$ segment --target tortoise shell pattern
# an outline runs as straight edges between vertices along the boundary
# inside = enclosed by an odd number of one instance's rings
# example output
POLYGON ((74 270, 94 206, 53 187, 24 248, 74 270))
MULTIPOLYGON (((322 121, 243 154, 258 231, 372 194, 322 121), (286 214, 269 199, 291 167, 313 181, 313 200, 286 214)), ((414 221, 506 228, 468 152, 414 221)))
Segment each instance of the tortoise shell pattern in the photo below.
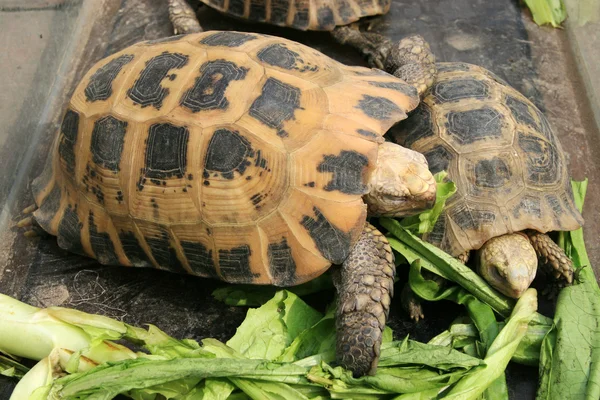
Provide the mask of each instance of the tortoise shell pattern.
POLYGON ((274 25, 291 27, 302 30, 310 30, 331 31, 337 26, 346 25, 356 21, 363 17, 378 15, 388 13, 391 4, 390 0, 270 0, 202 0, 205 4, 222 12, 253 21, 270 23, 274 25))
POLYGON ((534 229, 541 232, 578 229, 584 221, 574 204, 565 154, 547 119, 533 103, 491 72, 477 66, 463 63, 439 63, 436 83, 425 95, 424 100, 409 118, 392 131, 394 142, 425 154, 433 174, 446 169, 449 178, 456 183, 457 193, 448 201, 446 210, 425 239, 455 256, 470 250, 478 249, 490 238, 527 229, 534 229))
POLYGON ((233 32, 207 32, 159 41, 138 43, 99 62, 88 72, 74 92, 44 173, 32 183, 37 209, 34 216, 42 228, 57 238, 59 247, 95 258, 102 264, 145 266, 221 279, 230 282, 287 285, 299 284, 321 274, 332 263, 342 263, 360 234, 367 216, 362 199, 370 173, 376 165, 378 148, 386 131, 418 105, 417 90, 391 75, 361 67, 347 67, 306 46, 280 38, 233 32))

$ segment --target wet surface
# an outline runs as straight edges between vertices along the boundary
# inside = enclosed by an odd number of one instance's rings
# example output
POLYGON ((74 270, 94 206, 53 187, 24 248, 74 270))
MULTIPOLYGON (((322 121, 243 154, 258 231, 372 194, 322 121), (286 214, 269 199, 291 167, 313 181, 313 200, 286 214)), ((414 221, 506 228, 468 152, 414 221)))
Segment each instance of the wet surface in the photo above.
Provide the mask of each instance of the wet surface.
MULTIPOLYGON (((246 314, 245 308, 229 307, 213 299, 210 293, 222 283, 154 270, 100 266, 94 261, 59 250, 54 238, 26 240, 13 225, 20 217, 19 210, 32 203, 28 185, 41 169, 51 138, 55 135, 63 105, 77 78, 97 60, 140 40, 156 39, 172 34, 164 0, 124 0, 107 2, 103 9, 77 9, 78 5, 54 7, 59 1, 48 2, 53 13, 46 26, 27 22, 41 17, 24 10, 0 11, 0 22, 19 12, 23 22, 12 27, 10 37, 22 35, 50 35, 55 46, 41 45, 38 59, 25 58, 18 63, 28 66, 27 75, 13 71, 10 79, 16 83, 3 95, 15 101, 12 113, 3 113, 0 147, 3 171, 0 189, 2 212, 0 227, 0 291, 40 307, 59 305, 110 316, 137 325, 153 323, 176 337, 229 339, 246 314), (91 27, 75 21, 76 16, 98 19, 91 27), (84 44, 62 44, 74 35, 84 44), (57 30, 58 21, 63 21, 63 31, 57 30), (66 75, 55 75, 57 69, 66 75)), ((573 176, 578 179, 590 177, 590 184, 585 211, 587 244, 592 262, 600 266, 599 242, 595 239, 600 232, 598 212, 593 209, 600 194, 600 146, 591 108, 578 77, 565 31, 536 27, 515 1, 432 0, 417 2, 395 0, 388 16, 372 20, 371 29, 397 39, 415 31, 427 38, 439 61, 463 61, 481 65, 491 70, 527 96, 546 113, 569 156, 573 176)), ((338 45, 325 33, 296 31, 248 23, 223 16, 204 5, 198 13, 204 29, 255 31, 284 36, 311 46, 344 63, 356 65, 366 65, 353 49, 338 45)), ((425 341, 445 329, 462 309, 449 303, 425 305, 426 320, 417 324, 411 322, 401 308, 396 295, 389 323, 398 339, 409 333, 413 339, 425 341)), ((533 399, 538 376, 536 368, 512 366, 506 372, 512 399, 533 399)), ((310 304, 323 310, 333 296, 330 292, 308 297, 310 304)), ((12 381, 0 377, 0 399, 8 399, 12 381)), ((27 44, 13 42, 4 36, 1 43, 14 52, 27 44)), ((10 57, 0 59, 4 68, 12 65, 10 57)), ((551 312, 551 304, 544 304, 542 312, 551 312)), ((399 271, 402 280, 406 271, 399 271)))

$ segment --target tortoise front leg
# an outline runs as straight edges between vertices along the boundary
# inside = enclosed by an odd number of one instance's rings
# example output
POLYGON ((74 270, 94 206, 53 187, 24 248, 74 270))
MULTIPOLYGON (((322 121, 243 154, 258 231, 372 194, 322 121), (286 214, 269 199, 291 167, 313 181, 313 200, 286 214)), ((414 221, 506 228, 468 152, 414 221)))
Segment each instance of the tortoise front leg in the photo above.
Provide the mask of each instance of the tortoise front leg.
POLYGON ((175 35, 201 32, 203 31, 201 27, 194 11, 186 1, 187 0, 168 0, 168 5, 169 17, 173 25, 175 35))
POLYGON ((435 57, 426 41, 419 35, 411 35, 395 43, 384 36, 376 33, 363 32, 351 26, 341 26, 336 28, 331 32, 334 39, 342 44, 348 44, 358 49, 372 67, 383 69, 415 87, 421 97, 428 88, 433 84, 437 71, 435 64, 435 57))
POLYGON ((338 362, 347 369, 351 370, 356 377, 375 373, 379 359, 382 336, 389 310, 393 289, 395 270, 392 251, 386 238, 374 227, 367 223, 358 241, 347 259, 334 275, 334 282, 338 292, 338 298, 336 320, 337 342, 336 354, 338 362))
POLYGON ((559 288, 569 285, 573 282, 573 277, 574 273, 572 261, 556 243, 546 234, 531 230, 526 233, 534 249, 544 271, 555 279, 558 287, 559 288))

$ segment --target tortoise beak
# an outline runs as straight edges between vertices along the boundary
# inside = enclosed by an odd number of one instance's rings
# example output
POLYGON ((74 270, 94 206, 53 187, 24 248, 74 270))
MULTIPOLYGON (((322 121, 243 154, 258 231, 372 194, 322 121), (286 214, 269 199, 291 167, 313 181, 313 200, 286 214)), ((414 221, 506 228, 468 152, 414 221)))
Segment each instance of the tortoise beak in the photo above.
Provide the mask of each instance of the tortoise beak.
POLYGON ((410 215, 427 210, 433 207, 435 203, 437 195, 437 184, 433 175, 428 168, 427 163, 421 163, 415 162, 410 164, 409 170, 410 172, 405 179, 406 188, 410 191, 407 199, 407 203, 410 207, 410 209, 403 210, 405 215, 410 215))

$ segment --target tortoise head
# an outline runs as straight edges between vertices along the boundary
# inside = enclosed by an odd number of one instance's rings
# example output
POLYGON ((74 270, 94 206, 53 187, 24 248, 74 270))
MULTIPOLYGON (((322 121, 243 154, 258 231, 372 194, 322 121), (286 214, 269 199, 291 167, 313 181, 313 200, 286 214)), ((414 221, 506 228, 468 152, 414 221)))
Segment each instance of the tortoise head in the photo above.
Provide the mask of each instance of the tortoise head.
POLYGON ((380 144, 377 161, 377 166, 371 176, 368 186, 369 191, 364 197, 370 215, 395 217, 412 215, 432 207, 436 198, 436 182, 428 167, 428 163, 422 154, 390 142, 380 144))
POLYGON ((507 296, 514 298, 519 298, 528 288, 536 275, 538 260, 536 253, 528 238, 524 234, 519 233, 506 234, 489 239, 479 250, 479 254, 477 268, 478 273, 492 286, 507 296))

